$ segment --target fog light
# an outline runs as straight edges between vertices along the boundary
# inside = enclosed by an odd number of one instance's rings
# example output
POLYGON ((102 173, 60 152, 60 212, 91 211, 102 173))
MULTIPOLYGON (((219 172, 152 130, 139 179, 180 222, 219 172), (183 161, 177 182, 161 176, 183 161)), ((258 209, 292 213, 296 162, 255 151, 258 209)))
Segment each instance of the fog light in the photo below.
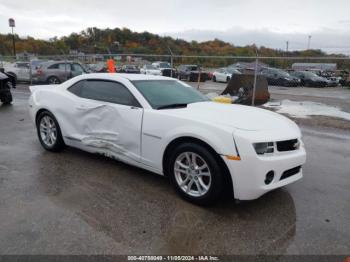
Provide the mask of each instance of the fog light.
POLYGON ((266 175, 265 181, 264 181, 267 186, 269 184, 273 181, 274 177, 274 171, 269 171, 266 175))

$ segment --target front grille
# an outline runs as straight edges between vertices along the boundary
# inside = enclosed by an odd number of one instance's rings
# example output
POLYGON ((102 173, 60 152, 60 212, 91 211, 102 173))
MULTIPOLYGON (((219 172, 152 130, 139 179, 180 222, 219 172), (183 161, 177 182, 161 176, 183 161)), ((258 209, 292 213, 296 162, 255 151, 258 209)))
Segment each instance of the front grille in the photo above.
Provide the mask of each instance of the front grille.
POLYGON ((288 178, 299 173, 301 169, 301 166, 299 166, 288 170, 283 173, 280 179, 281 180, 288 178))
POLYGON ((277 150, 281 152, 290 151, 296 150, 299 149, 299 143, 298 139, 291 139, 293 140, 289 140, 281 141, 277 142, 277 150))

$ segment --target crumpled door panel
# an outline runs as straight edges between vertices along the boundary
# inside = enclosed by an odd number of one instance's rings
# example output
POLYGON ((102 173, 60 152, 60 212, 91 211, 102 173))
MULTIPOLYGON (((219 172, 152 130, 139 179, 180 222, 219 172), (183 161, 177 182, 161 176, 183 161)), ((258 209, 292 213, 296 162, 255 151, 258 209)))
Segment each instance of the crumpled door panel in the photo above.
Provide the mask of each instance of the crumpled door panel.
POLYGON ((72 124, 71 133, 66 135, 81 142, 82 145, 94 148, 99 152, 104 151, 106 155, 111 155, 115 157, 119 155, 123 155, 139 162, 141 150, 140 145, 141 125, 143 110, 139 108, 134 109, 129 106, 117 105, 95 101, 78 104, 75 108, 75 116, 72 124))

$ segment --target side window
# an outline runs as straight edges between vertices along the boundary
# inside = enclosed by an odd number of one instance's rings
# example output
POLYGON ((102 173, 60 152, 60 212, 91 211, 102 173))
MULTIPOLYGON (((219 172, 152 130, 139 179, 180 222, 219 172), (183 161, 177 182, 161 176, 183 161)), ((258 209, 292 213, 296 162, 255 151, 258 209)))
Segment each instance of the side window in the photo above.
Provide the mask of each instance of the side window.
POLYGON ((74 84, 70 87, 69 86, 68 91, 78 96, 81 96, 81 90, 84 85, 84 82, 86 81, 80 81, 74 84))
POLYGON ((54 64, 50 66, 49 65, 48 69, 58 69, 59 68, 59 64, 54 64))
POLYGON ((58 69, 64 71, 70 71, 70 65, 69 64, 65 64, 63 63, 58 65, 58 69))
POLYGON ((17 67, 20 68, 29 68, 29 64, 27 63, 17 63, 17 67))
POLYGON ((72 71, 78 72, 79 73, 83 73, 84 72, 82 67, 78 64, 74 64, 76 63, 72 64, 72 71))
MULTIPOLYGON (((90 99, 107 102, 124 105, 132 106, 136 106, 141 107, 137 101, 127 88, 121 84, 112 81, 94 80, 86 80, 83 86, 80 87, 80 97, 90 99)), ((74 89, 79 89, 79 87, 75 87, 74 89)))

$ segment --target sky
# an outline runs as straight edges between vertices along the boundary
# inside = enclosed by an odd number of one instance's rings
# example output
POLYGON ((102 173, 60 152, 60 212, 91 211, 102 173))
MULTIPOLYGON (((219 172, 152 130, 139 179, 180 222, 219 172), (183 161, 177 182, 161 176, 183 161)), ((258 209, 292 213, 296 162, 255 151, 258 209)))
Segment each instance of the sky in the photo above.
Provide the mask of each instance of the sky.
POLYGON ((287 1, 279 0, 148 0, 113 0, 109 1, 79 0, 0 0, 0 33, 9 33, 8 18, 13 17, 16 21, 15 32, 22 37, 29 36, 46 39, 56 36, 68 35, 73 32, 79 32, 89 27, 108 28, 125 27, 138 32, 146 31, 188 40, 204 41, 216 38, 232 43, 237 46, 255 44, 278 49, 286 49, 286 41, 289 41, 289 50, 302 50, 307 48, 309 35, 311 35, 311 48, 332 52, 350 54, 350 0, 291 0, 287 1))

